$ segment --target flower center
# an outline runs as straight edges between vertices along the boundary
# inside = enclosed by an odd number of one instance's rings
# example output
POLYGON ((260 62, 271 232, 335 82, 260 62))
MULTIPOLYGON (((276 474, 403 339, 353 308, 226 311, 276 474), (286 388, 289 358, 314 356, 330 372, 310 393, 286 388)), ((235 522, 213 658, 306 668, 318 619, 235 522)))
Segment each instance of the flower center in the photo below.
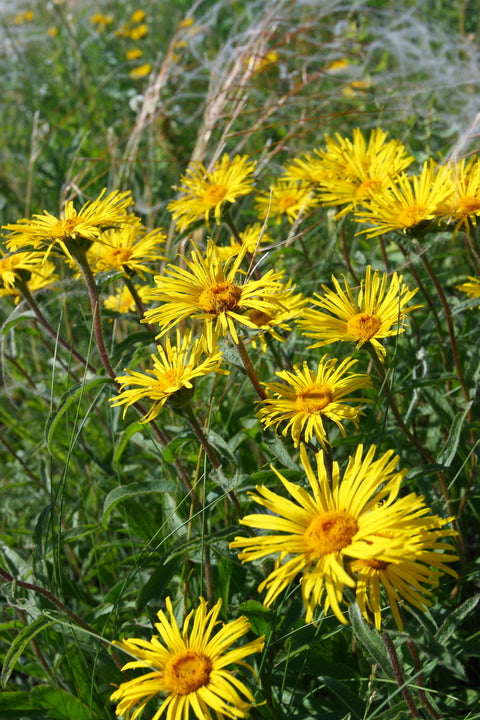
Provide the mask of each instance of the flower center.
POLYGON ((132 250, 127 248, 115 248, 111 250, 110 256, 111 260, 110 261, 112 265, 122 265, 129 261, 132 254, 132 250))
POLYGON ((242 292, 240 287, 236 286, 229 282, 221 282, 204 289, 198 299, 199 306, 208 313, 213 314, 219 314, 223 312, 234 310, 238 307, 238 301, 240 300, 242 292))
POLYGON ((415 226, 425 219, 427 212, 426 206, 411 205, 413 206, 406 207, 397 215, 397 224, 399 228, 403 228, 415 226))
POLYGON ((56 224, 51 230, 51 237, 55 239, 60 239, 72 235, 75 228, 83 220, 78 216, 73 218, 67 219, 59 220, 56 224))
POLYGON ((212 667, 211 660, 206 656, 193 650, 185 650, 174 655, 168 660, 165 666, 163 678, 166 688, 172 693, 178 695, 186 695, 195 691, 208 684, 212 667))
POLYGON ((378 560, 373 558, 371 559, 364 559, 360 561, 362 565, 379 571, 385 570, 390 564, 389 562, 378 560))
POLYGON ((266 325, 272 320, 272 316, 262 311, 258 310, 254 310, 249 313, 249 318, 255 325, 259 326, 266 325))
POLYGON ((297 200, 296 196, 287 195, 278 199, 278 205, 281 212, 286 212, 290 208, 296 204, 297 200))
POLYGON ((314 383, 309 387, 299 392, 295 402, 295 407, 296 411, 310 414, 318 412, 322 410, 332 402, 332 391, 328 386, 314 383))
POLYGON ((349 319, 347 325, 347 333, 362 340, 368 340, 374 336, 381 326, 381 321, 377 316, 366 313, 358 313, 349 319))
POLYGON ((205 204, 210 207, 214 207, 215 206, 223 201, 227 193, 227 189, 224 185, 214 184, 208 188, 203 195, 203 200, 205 204))
POLYGON ((305 532, 304 537, 308 550, 317 556, 322 556, 339 551, 348 546, 358 530, 358 525, 356 519, 343 510, 333 510, 324 513, 314 518, 305 532))
POLYGON ((478 212, 480 209, 480 201, 477 197, 473 196, 464 196, 466 197, 459 198, 456 207, 456 211, 458 214, 465 215, 478 212))

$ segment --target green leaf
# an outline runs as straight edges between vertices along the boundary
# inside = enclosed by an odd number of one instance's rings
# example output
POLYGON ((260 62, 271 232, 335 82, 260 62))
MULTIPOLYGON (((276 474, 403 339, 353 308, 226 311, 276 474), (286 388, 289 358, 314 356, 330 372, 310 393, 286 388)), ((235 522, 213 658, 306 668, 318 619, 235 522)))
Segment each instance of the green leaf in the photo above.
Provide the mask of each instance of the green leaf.
POLYGON ((61 689, 42 685, 34 688, 31 692, 31 698, 33 707, 40 707, 47 710, 47 717, 52 720, 91 720, 92 716, 90 708, 79 700, 78 698, 61 689))
POLYGON ((17 661, 20 657, 31 640, 40 632, 44 629, 54 624, 55 621, 43 617, 39 617, 23 629, 14 639, 12 643, 5 653, 5 657, 0 678, 1 685, 5 688, 17 661))
POLYGON ((104 501, 102 523, 104 528, 107 528, 107 523, 108 517, 117 504, 124 501, 140 495, 155 493, 175 493, 177 486, 173 481, 162 477, 161 479, 149 480, 141 482, 135 482, 114 488, 106 497, 104 501))
POLYGON ((456 630, 463 620, 473 612, 480 600, 480 595, 475 595, 468 599, 461 605, 451 612, 450 614, 442 624, 436 634, 435 639, 444 647, 446 642, 456 630))
POLYGON ((272 432, 263 434, 263 441, 272 454, 281 462, 283 466, 293 470, 298 470, 298 466, 294 463, 280 438, 272 432))
POLYGON ((44 717, 44 709, 34 709, 31 704, 29 692, 13 691, 15 692, 3 692, 1 696, 1 717, 6 720, 24 718, 44 717))
POLYGON ((450 466, 456 454, 460 440, 461 432, 463 426, 472 405, 471 401, 466 405, 464 410, 456 414, 451 425, 450 432, 444 446, 440 451, 437 457, 437 462, 446 467, 450 466))
POLYGON ((52 451, 52 441, 55 430, 59 422, 65 413, 75 401, 79 401, 84 394, 94 389, 95 387, 113 383, 112 379, 108 377, 96 378, 88 382, 82 382, 75 385, 62 395, 57 408, 50 415, 46 423, 45 430, 45 438, 48 449, 52 451))
POLYGON ((366 652, 367 657, 377 664, 384 675, 388 678, 394 679, 394 677, 385 646, 378 631, 368 625, 363 616, 357 603, 355 602, 349 608, 349 614, 354 635, 356 639, 366 652))
POLYGON ((163 595, 171 579, 179 568, 179 562, 177 556, 160 563, 149 579, 139 592, 136 603, 136 607, 139 614, 147 604, 152 600, 159 602, 163 595))

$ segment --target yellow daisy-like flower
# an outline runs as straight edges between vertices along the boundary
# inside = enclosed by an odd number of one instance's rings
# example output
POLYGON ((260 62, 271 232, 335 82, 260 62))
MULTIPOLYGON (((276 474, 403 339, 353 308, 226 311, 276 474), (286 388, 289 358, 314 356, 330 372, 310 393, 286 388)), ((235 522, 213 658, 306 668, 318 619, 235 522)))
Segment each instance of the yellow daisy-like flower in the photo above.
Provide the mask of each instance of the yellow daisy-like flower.
POLYGON ((327 150, 318 153, 326 172, 319 198, 325 205, 345 205, 342 215, 374 195, 379 189, 390 186, 393 180, 415 160, 412 156, 407 155, 406 148, 399 140, 387 140, 387 133, 377 128, 371 132, 368 145, 361 131, 357 128, 353 133, 353 141, 336 134, 336 140, 327 137, 327 150))
POLYGON ((203 218, 207 224, 212 213, 217 223, 220 222, 222 210, 225 203, 232 203, 239 197, 249 194, 252 190, 253 174, 256 163, 249 160, 247 156, 235 156, 231 161, 228 154, 224 154, 220 162, 209 172, 201 162, 194 163, 181 178, 182 186, 177 189, 184 196, 170 203, 167 207, 171 212, 179 230, 183 231, 193 223, 203 218))
POLYGON ((150 299, 163 303, 159 307, 147 311, 143 322, 158 323, 162 329, 159 338, 172 327, 188 317, 202 321, 208 352, 212 351, 216 343, 215 337, 224 336, 230 334, 234 342, 239 343, 235 323, 255 329, 259 326, 249 318, 248 313, 255 310, 273 316, 278 307, 283 307, 283 301, 291 292, 289 288, 281 282, 284 274, 270 270, 260 278, 254 280, 246 279, 240 267, 246 252, 245 246, 237 256, 223 262, 217 247, 210 241, 206 256, 204 258, 196 248, 192 253, 191 260, 183 258, 188 269, 168 265, 163 276, 154 277, 157 289, 152 291, 150 299))
POLYGON ((43 253, 33 252, 24 252, 12 253, 5 255, 0 249, 0 296, 12 296, 16 305, 23 297, 18 286, 25 282, 29 292, 33 293, 55 283, 58 279, 55 266, 51 261, 44 262, 43 253))
POLYGON ((51 249, 58 244, 66 255, 70 257, 69 244, 74 244, 79 240, 87 246, 99 238, 103 230, 116 227, 126 222, 131 222, 135 216, 127 214, 127 208, 134 204, 129 192, 113 191, 106 195, 104 189, 96 200, 85 203, 78 213, 71 201, 67 201, 63 212, 58 218, 46 211, 41 215, 34 215, 32 220, 23 219, 14 224, 3 226, 12 233, 6 238, 6 246, 10 249, 20 249, 30 245, 34 248, 47 248, 46 257, 50 253, 51 249))
POLYGON ((480 277, 473 277, 469 276, 468 281, 455 287, 462 292, 466 293, 467 297, 472 298, 476 298, 480 297, 480 277))
MULTIPOLYGON (((332 176, 332 170, 326 167, 322 159, 311 154, 307 153, 301 157, 295 159, 290 163, 284 166, 283 178, 290 183, 296 183, 300 182, 314 187, 322 186, 323 182, 328 178, 332 176)), ((315 153, 320 153, 316 149, 315 153)))
POLYGON ((151 72, 152 68, 151 64, 146 63, 136 68, 132 69, 129 73, 130 78, 135 79, 140 79, 147 76, 151 72))
POLYGON ((267 428, 273 425, 277 428, 280 422, 288 421, 281 434, 286 435, 290 432, 296 447, 301 440, 309 442, 314 436, 324 448, 328 443, 327 433, 323 420, 328 419, 336 424, 344 437, 345 431, 342 422, 347 419, 352 421, 357 428, 361 408, 351 403, 364 403, 369 401, 359 397, 351 398, 346 397, 357 390, 373 387, 370 378, 365 375, 348 372, 357 361, 348 357, 337 366, 337 360, 323 357, 318 364, 316 372, 309 368, 307 362, 303 362, 303 369, 295 366, 293 372, 284 370, 274 373, 285 383, 263 383, 270 397, 262 401, 260 408, 256 414, 267 428))
POLYGON ((262 223, 254 223, 246 228, 244 231, 239 233, 241 244, 232 236, 230 239, 230 245, 226 246, 218 246, 217 249, 220 257, 225 260, 238 254, 244 246, 249 254, 255 254, 262 244, 271 244, 275 241, 268 233, 264 232, 262 223))
POLYGON ((153 368, 145 372, 127 370, 128 375, 117 377, 116 381, 123 387, 118 397, 109 399, 113 406, 125 406, 123 416, 129 406, 145 398, 153 401, 153 405, 140 422, 146 423, 157 417, 165 403, 169 400, 175 400, 174 395, 185 389, 191 390, 193 386, 192 381, 196 378, 204 376, 212 372, 219 374, 228 374, 228 371, 221 369, 222 357, 222 352, 218 348, 202 360, 204 353, 203 342, 199 339, 193 341, 191 332, 187 331, 182 335, 177 329, 176 338, 176 345, 172 345, 170 338, 166 339, 165 348, 159 346, 157 355, 152 354, 153 368), (132 389, 123 389, 132 385, 132 389))
POLYGON ((43 253, 34 251, 5 253, 0 249, 0 283, 7 289, 12 289, 19 280, 29 279, 32 273, 39 272, 43 261, 43 253))
POLYGON ((420 306, 406 306, 418 289, 409 290, 407 285, 402 282, 403 278, 395 272, 389 279, 387 273, 381 274, 376 270, 372 276, 371 266, 367 266, 365 275, 356 299, 346 279, 344 278, 345 291, 333 275, 334 291, 323 285, 324 296, 317 296, 312 302, 326 312, 320 312, 314 309, 307 309, 298 321, 304 335, 318 340, 310 348, 320 347, 335 341, 355 341, 357 349, 369 341, 380 360, 384 360, 386 352, 379 340, 405 331, 404 321, 407 314, 420 306))
POLYGON ((428 527, 428 517, 422 518, 425 527, 416 527, 414 533, 410 527, 397 534, 387 533, 390 543, 383 560, 375 558, 351 561, 350 569, 356 580, 356 599, 363 615, 368 620, 373 616, 376 629, 381 630, 381 588, 385 589, 388 605, 399 630, 403 631, 403 623, 399 608, 411 605, 422 611, 433 605, 431 599, 432 589, 437 586, 439 577, 443 571, 454 577, 458 574, 444 563, 458 560, 458 556, 452 553, 452 545, 439 541, 446 536, 457 534, 451 529, 440 530, 441 526, 450 521, 434 517, 434 527, 428 527))
MULTIPOLYGON (((135 301, 130 292, 129 288, 125 284, 121 288, 117 289, 115 293, 104 299, 103 304, 106 309, 122 314, 127 313, 135 312, 136 307, 135 301)), ((134 287, 139 297, 143 302, 151 292, 151 287, 144 285, 136 285, 134 287)))
POLYGON ((262 220, 273 217, 279 222, 286 217, 290 223, 293 223, 301 213, 305 213, 319 205, 318 201, 313 194, 311 185, 303 182, 284 180, 278 180, 275 184, 271 186, 270 191, 257 196, 255 209, 262 220))
POLYGON ((93 243, 89 249, 87 257, 94 273, 112 270, 120 271, 129 275, 136 273, 143 277, 145 273, 152 273, 156 271, 144 264, 148 262, 158 263, 166 258, 159 253, 159 246, 164 243, 166 236, 161 229, 155 229, 149 232, 141 224, 140 220, 103 232, 98 240, 93 243))
POLYGON ((240 549, 239 558, 243 561, 254 561, 272 555, 277 556, 274 569, 259 586, 259 592, 267 589, 264 604, 269 607, 282 591, 301 574, 301 588, 307 623, 314 619, 315 609, 323 604, 325 612, 331 607, 340 622, 347 623, 339 605, 343 600, 344 586, 355 588, 355 580, 349 572, 351 560, 389 560, 389 534, 403 535, 407 558, 417 538, 430 531, 435 538, 451 534, 450 530, 440 530, 447 521, 431 515, 422 498, 412 493, 402 498, 398 497, 401 481, 407 470, 395 471, 398 459, 390 450, 374 461, 376 447, 371 447, 363 456, 363 445, 358 446, 355 455, 351 457, 341 478, 337 462, 333 463, 331 485, 324 464, 322 451, 316 455, 316 472, 312 469, 304 445, 300 449, 300 457, 310 485, 311 492, 287 479, 274 470, 291 499, 285 498, 264 486, 256 486, 256 493, 249 493, 253 500, 268 510, 268 514, 255 514, 244 517, 240 522, 247 526, 267 533, 246 538, 235 538, 230 547, 240 549))
POLYGON ((471 227, 476 227, 480 213, 480 161, 478 157, 467 161, 463 160, 456 164, 447 166, 451 173, 452 192, 448 197, 442 209, 444 218, 450 224, 454 224, 454 235, 463 227, 467 233, 471 227))
POLYGON ((444 166, 438 167, 432 162, 425 162, 421 173, 417 176, 398 175, 390 186, 375 189, 362 209, 355 213, 355 219, 362 223, 369 223, 372 227, 362 231, 368 238, 376 236, 389 231, 414 231, 420 226, 438 220, 444 212, 445 205, 452 195, 454 187, 452 182, 451 171, 444 166))
POLYGON ((253 335, 250 339, 251 344, 254 349, 259 343, 263 352, 266 351, 265 335, 267 334, 280 342, 284 342, 285 338, 278 331, 285 331, 289 332, 291 329, 290 325, 292 321, 301 315, 308 300, 300 293, 295 293, 293 284, 290 279, 285 285, 285 294, 281 306, 277 307, 273 312, 268 313, 255 309, 248 311, 248 318, 255 325, 259 332, 253 335))
POLYGON ((111 701, 118 702, 115 714, 124 716, 126 720, 135 720, 150 700, 160 694, 165 694, 163 702, 151 720, 157 720, 165 713, 166 720, 186 720, 192 711, 198 720, 221 720, 225 718, 245 718, 255 699, 247 687, 228 667, 236 664, 255 672, 243 659, 262 650, 264 645, 264 636, 245 644, 232 648, 250 629, 247 618, 242 616, 231 622, 223 623, 218 619, 222 601, 218 601, 211 610, 207 610, 207 604, 202 597, 198 608, 187 615, 181 631, 174 617, 171 600, 167 597, 166 606, 169 617, 162 611, 157 612, 159 621, 155 625, 160 637, 154 635, 150 641, 133 638, 114 643, 136 659, 127 663, 121 670, 144 668, 150 671, 122 684, 111 696, 111 701))

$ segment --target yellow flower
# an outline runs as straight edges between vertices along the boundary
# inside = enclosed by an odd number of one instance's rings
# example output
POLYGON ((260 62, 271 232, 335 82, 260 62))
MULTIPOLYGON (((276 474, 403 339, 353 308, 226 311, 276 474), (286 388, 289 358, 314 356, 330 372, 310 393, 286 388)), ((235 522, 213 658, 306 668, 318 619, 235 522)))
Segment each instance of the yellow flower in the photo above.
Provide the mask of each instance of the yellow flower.
POLYGON ((146 76, 151 72, 152 68, 151 64, 146 63, 136 68, 132 69, 129 73, 130 78, 135 79, 140 79, 146 76))
POLYGON ((186 331, 183 335, 177 329, 176 338, 176 345, 172 345, 170 339, 166 339, 165 348, 158 346, 158 355, 151 355, 154 367, 146 372, 127 370, 128 374, 116 378, 117 383, 123 386, 119 396, 111 399, 112 406, 125 405, 123 416, 129 406, 145 398, 153 401, 152 407, 140 422, 148 422, 157 417, 165 403, 181 390, 186 389, 191 390, 193 386, 192 382, 195 378, 204 376, 212 372, 223 374, 229 374, 220 368, 222 360, 222 354, 218 348, 212 351, 208 357, 201 359, 204 349, 203 342, 198 339, 192 342, 192 335, 190 331, 186 331), (126 386, 134 386, 133 389, 125 390, 126 386))
POLYGON ((0 248, 0 283, 7 289, 12 289, 19 280, 22 281, 26 279, 30 279, 31 274, 40 270, 43 260, 43 253, 31 251, 23 252, 18 252, 6 254, 0 248))
MULTIPOLYGON (((115 291, 115 294, 111 295, 104 299, 103 304, 106 309, 122 314, 127 313, 135 312, 136 308, 135 302, 127 286, 125 285, 115 291)), ((150 286, 140 285, 136 284, 134 287, 140 299, 144 301, 151 291, 150 286)))
POLYGON ((100 12, 96 13, 90 17, 90 23, 97 26, 97 30, 102 31, 106 27, 113 22, 113 18, 100 12))
POLYGON ((355 299, 353 291, 344 277, 344 291, 337 279, 333 276, 334 291, 323 285, 324 294, 311 301, 327 313, 308 308, 298 322, 305 336, 318 339, 310 348, 320 347, 335 341, 355 341, 357 349, 369 341, 381 361, 385 358, 386 352, 379 340, 405 331, 404 320, 407 314, 420 306, 405 307, 418 290, 411 290, 402 281, 402 277, 393 272, 388 285, 388 276, 375 271, 372 276, 371 266, 367 266, 365 277, 355 299))
POLYGON ((365 375, 348 372, 357 361, 350 358, 345 359, 337 366, 337 360, 324 356, 318 364, 316 371, 311 370, 305 361, 302 369, 294 365, 293 373, 285 370, 274 373, 285 383, 263 383, 270 397, 262 401, 257 415, 265 427, 275 426, 284 421, 288 421, 281 434, 291 433, 295 446, 302 440, 308 443, 314 436, 324 448, 328 443, 327 433, 323 420, 328 419, 336 424, 344 437, 346 433, 341 422, 349 418, 358 428, 358 417, 361 413, 359 406, 351 403, 364 403, 369 401, 358 397, 345 397, 358 390, 372 387, 370 378, 365 375))
POLYGON ((235 343, 239 343, 235 323, 257 330, 258 325, 247 317, 250 311, 260 311, 272 316, 278 308, 283 306, 283 300, 290 295, 290 289, 281 282, 283 274, 270 270, 259 279, 245 279, 240 267, 246 251, 246 247, 236 256, 223 262, 216 246, 210 241, 206 256, 202 256, 196 248, 192 253, 191 260, 183 258, 188 269, 168 265, 163 276, 154 277, 157 289, 152 291, 150 299, 162 303, 159 307, 146 311, 144 322, 159 323, 161 330, 160 337, 175 325, 189 317, 203 322, 203 331, 208 351, 212 350, 215 344, 213 336, 224 336, 230 334, 235 343))
POLYGON ((238 243, 236 239, 232 236, 230 239, 230 245, 217 247, 218 253, 222 260, 225 260, 236 255, 245 247, 249 254, 254 255, 260 248, 261 244, 273 244, 274 240, 269 234, 265 232, 262 223, 254 223, 246 228, 244 231, 239 233, 242 244, 238 243))
POLYGON ((455 287, 462 292, 466 293, 467 297, 472 298, 476 298, 480 297, 480 277, 473 277, 469 276, 468 281, 455 287))
POLYGON ((143 55, 143 51, 138 48, 134 48, 129 50, 126 52, 126 59, 129 60, 139 59, 143 55))
POLYGON ((443 218, 449 223, 455 223, 454 235, 463 227, 468 232, 470 228, 477 226, 477 219, 480 215, 480 161, 477 157, 467 161, 463 160, 456 164, 447 166, 450 173, 452 192, 447 198, 442 209, 443 218))
POLYGON ((184 196, 170 203, 167 207, 171 212, 179 230, 183 231, 196 221, 204 218, 206 224, 212 212, 217 223, 221 221, 221 213, 225 203, 232 203, 239 197, 250 193, 253 180, 252 175, 255 168, 255 163, 248 160, 247 156, 235 156, 231 161, 228 155, 224 154, 220 162, 209 172, 201 162, 194 163, 181 178, 183 185, 178 189, 184 196))
POLYGON ((32 22, 34 19, 34 12, 30 10, 20 13, 16 15, 14 20, 15 24, 19 25, 24 23, 25 22, 32 22))
POLYGON ((363 458, 363 445, 358 446, 341 478, 338 463, 333 463, 331 485, 324 464, 322 451, 316 455, 316 474, 310 464, 305 446, 300 447, 300 457, 311 488, 311 492, 287 479, 274 470, 291 499, 287 499, 264 486, 256 486, 256 493, 249 493, 253 500, 268 510, 268 514, 247 515, 240 522, 248 527, 267 532, 247 538, 235 538, 230 547, 240 549, 239 558, 243 561, 254 561, 272 555, 278 556, 274 568, 258 588, 260 592, 267 590, 264 603, 268 608, 289 584, 300 576, 301 588, 307 623, 314 619, 315 609, 323 604, 325 613, 330 606, 340 622, 347 623, 340 607, 345 586, 355 588, 355 580, 349 572, 351 560, 389 560, 390 533, 404 539, 406 557, 410 558, 418 538, 428 537, 427 545, 433 546, 439 537, 453 533, 439 528, 449 521, 430 515, 422 499, 413 493, 398 499, 401 481, 407 471, 395 471, 398 459, 390 450, 374 461, 376 447, 371 447, 363 458))
POLYGON ((131 21, 135 23, 140 23, 144 20, 146 16, 146 12, 143 10, 138 10, 134 11, 131 15, 131 21))
POLYGON ((273 65, 277 64, 280 56, 276 50, 269 50, 266 54, 258 56, 253 55, 248 58, 246 62, 247 66, 252 69, 254 75, 259 74, 266 71, 273 65))
POLYGON ((372 131, 367 143, 360 129, 356 128, 353 132, 353 141, 337 134, 335 140, 329 137, 326 138, 327 150, 317 152, 326 173, 321 187, 320 200, 327 205, 345 205, 342 215, 372 196, 378 189, 390 186, 394 178, 413 162, 414 158, 406 154, 406 149, 402 143, 396 140, 387 140, 387 133, 378 128, 372 131))
POLYGON ((21 252, 6 254, 0 249, 0 296, 13 296, 16 305, 23 296, 19 288, 24 282, 31 293, 50 285, 59 280, 53 262, 45 262, 43 253, 35 252, 21 252))
POLYGON ((258 342, 263 352, 267 349, 265 338, 266 334, 272 337, 279 342, 284 342, 285 338, 278 332, 281 330, 289 332, 291 328, 289 323, 303 313, 307 300, 301 293, 295 293, 293 284, 290 279, 284 286, 284 296, 280 305, 274 310, 268 313, 254 309, 247 312, 249 320, 255 325, 258 332, 253 334, 249 339, 253 348, 257 347, 258 342))
POLYGON ((128 214, 126 209, 134 203, 129 192, 120 192, 116 190, 105 196, 105 188, 96 200, 86 203, 78 213, 75 209, 72 201, 67 201, 63 212, 58 218, 46 211, 41 215, 34 215, 32 220, 23 219, 14 224, 5 225, 4 229, 10 230, 11 234, 6 238, 6 246, 10 249, 18 249, 31 245, 36 249, 46 247, 48 255, 54 246, 58 244, 65 253, 70 256, 68 246, 78 240, 87 246, 93 241, 98 239, 102 231, 109 228, 117 227, 123 223, 132 221, 134 216, 128 214))
POLYGON ((303 182, 279 180, 270 187, 270 192, 265 192, 256 197, 257 203, 255 207, 260 219, 264 219, 274 217, 278 223, 285 217, 292 223, 301 215, 318 206, 318 201, 314 196, 310 185, 303 182))
POLYGON ((326 167, 321 159, 309 153, 295 159, 284 167, 283 177, 290 183, 293 184, 300 182, 304 185, 306 184, 314 187, 322 185, 325 179, 332 175, 332 170, 326 167))
POLYGON ((421 519, 421 524, 413 529, 408 527, 399 532, 388 532, 389 546, 385 552, 383 560, 375 558, 355 560, 351 562, 350 569, 356 580, 356 598, 362 614, 369 621, 373 613, 376 629, 381 630, 381 587, 385 589, 389 607, 399 630, 403 631, 403 623, 399 608, 411 605, 422 611, 432 605, 430 588, 437 587, 439 577, 443 571, 455 577, 457 573, 443 563, 458 560, 458 555, 447 553, 453 549, 451 545, 439 541, 445 536, 457 534, 452 530, 440 530, 441 526, 450 521, 428 516, 421 519))
POLYGON ((415 231, 420 226, 439 219, 448 200, 452 196, 453 186, 450 170, 444 166, 436 167, 433 162, 425 162, 421 173, 417 176, 398 175, 389 187, 374 188, 368 202, 364 202, 364 208, 355 213, 355 219, 362 223, 369 223, 372 227, 362 231, 368 238, 376 236, 389 231, 415 231))
POLYGON ((157 612, 159 621, 155 626, 160 637, 154 635, 150 641, 133 638, 114 643, 136 659, 127 663, 121 670, 145 668, 148 672, 120 685, 110 699, 117 703, 116 714, 124 716, 126 720, 135 720, 150 700, 160 694, 165 696, 162 703, 151 719, 156 720, 164 713, 167 720, 180 720, 190 717, 191 711, 198 720, 213 720, 212 712, 218 720, 225 718, 246 718, 251 705, 255 702, 252 694, 241 679, 227 667, 238 664, 254 673, 252 667, 243 661, 248 656, 261 651, 264 645, 264 636, 242 645, 237 645, 237 641, 249 632, 249 622, 242 616, 231 622, 223 623, 217 619, 223 601, 218 601, 211 610, 207 611, 207 604, 202 597, 198 608, 187 615, 181 631, 174 617, 171 600, 167 597, 166 606, 169 617, 162 611, 157 612))
POLYGON ((146 36, 148 32, 148 26, 146 23, 142 23, 142 24, 135 28, 132 28, 129 33, 129 37, 133 40, 137 40, 142 38, 146 36))
POLYGON ((122 227, 103 232, 97 241, 93 242, 87 253, 88 259, 94 273, 112 270, 120 271, 129 275, 136 273, 143 277, 143 273, 152 273, 157 272, 144 264, 148 262, 158 263, 165 259, 159 252, 159 246, 163 244, 166 237, 160 228, 147 232, 145 227, 138 220, 122 227))

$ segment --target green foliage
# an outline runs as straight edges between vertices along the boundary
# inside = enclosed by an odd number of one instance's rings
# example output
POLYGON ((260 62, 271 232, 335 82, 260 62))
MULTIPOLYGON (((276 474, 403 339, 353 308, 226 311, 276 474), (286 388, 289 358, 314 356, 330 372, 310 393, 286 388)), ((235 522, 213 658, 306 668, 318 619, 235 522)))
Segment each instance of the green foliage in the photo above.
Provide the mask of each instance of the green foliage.
MULTIPOLYGON (((257 675, 249 683, 257 703, 250 711, 251 720, 396 720, 413 717, 408 695, 420 719, 479 720, 478 537, 480 497, 478 486, 480 347, 478 343, 478 298, 465 299, 456 287, 479 272, 478 229, 426 233, 416 238, 403 233, 367 238, 352 215, 339 218, 330 205, 301 216, 293 223, 269 217, 264 228, 274 240, 247 271, 252 278, 267 269, 283 270, 305 296, 318 296, 333 274, 357 285, 366 266, 403 274, 420 307, 408 316, 408 330, 386 341, 388 361, 382 374, 364 348, 349 348, 361 372, 372 376, 373 389, 364 391, 359 428, 345 422, 345 436, 331 423, 328 428, 333 457, 343 469, 359 443, 399 454, 399 467, 409 469, 400 493, 418 492, 436 515, 454 519, 457 579, 443 573, 426 611, 408 605, 402 631, 394 625, 387 598, 382 596, 383 631, 373 628, 351 596, 346 627, 330 612, 318 607, 314 623, 306 623, 299 583, 291 583, 268 609, 257 587, 274 567, 270 559, 242 564, 229 543, 248 532, 239 519, 258 510, 250 496, 260 484, 279 494, 285 491, 276 473, 307 487, 297 448, 288 434, 263 428, 255 414, 259 400, 249 369, 229 336, 220 340, 227 374, 197 378, 190 395, 193 420, 185 404, 168 402, 153 423, 139 422, 148 409, 111 407, 118 388, 102 358, 87 289, 64 257, 51 253, 60 280, 34 294, 44 320, 22 298, 0 297, 2 377, 0 393, 0 603, 1 717, 16 720, 102 720, 116 717, 110 696, 116 686, 134 676, 120 671, 127 658, 111 643, 125 637, 148 639, 168 595, 181 618, 204 597, 223 600, 221 620, 247 616, 251 638, 265 636, 265 650, 250 659, 257 675), (395 673, 392 647, 403 679, 395 673)), ((477 153, 473 104, 480 81, 479 14, 473 4, 301 1, 161 3, 146 0, 140 8, 128 2, 35 3, 33 20, 21 9, 2 14, 0 62, 3 83, 0 188, 1 224, 46 211, 57 216, 68 199, 79 206, 106 187, 132 191, 136 212, 148 228, 165 227, 168 263, 179 264, 178 253, 190 257, 192 241, 203 250, 209 237, 221 246, 259 217, 250 198, 239 197, 221 223, 199 221, 180 234, 166 208, 191 160, 210 165, 224 154, 247 154, 257 162, 255 188, 267 192, 290 160, 324 146, 325 135, 350 137, 353 129, 380 127, 405 144, 418 170, 425 159, 477 153), (151 71, 136 77, 131 71, 148 63, 151 71), (96 12, 112 19, 110 23, 91 22, 96 12), (132 22, 135 10, 145 10, 145 20, 132 22), (142 22, 148 26, 145 36, 134 37, 142 22), (137 48, 142 57, 126 57, 137 48)), ((345 342, 310 350, 311 341, 295 327, 280 331, 284 342, 246 330, 242 336, 260 383, 276 381, 275 373, 328 355, 345 357, 345 342)), ((101 309, 101 328, 115 376, 148 369, 156 334, 134 314, 101 309)), ((123 282, 123 273, 112 271, 94 276, 101 301, 123 282)), ((152 276, 164 273, 165 261, 152 262, 152 276)), ((159 705, 152 702, 142 716, 150 719, 159 705)), ((308 452, 322 449, 314 438, 308 452)))

